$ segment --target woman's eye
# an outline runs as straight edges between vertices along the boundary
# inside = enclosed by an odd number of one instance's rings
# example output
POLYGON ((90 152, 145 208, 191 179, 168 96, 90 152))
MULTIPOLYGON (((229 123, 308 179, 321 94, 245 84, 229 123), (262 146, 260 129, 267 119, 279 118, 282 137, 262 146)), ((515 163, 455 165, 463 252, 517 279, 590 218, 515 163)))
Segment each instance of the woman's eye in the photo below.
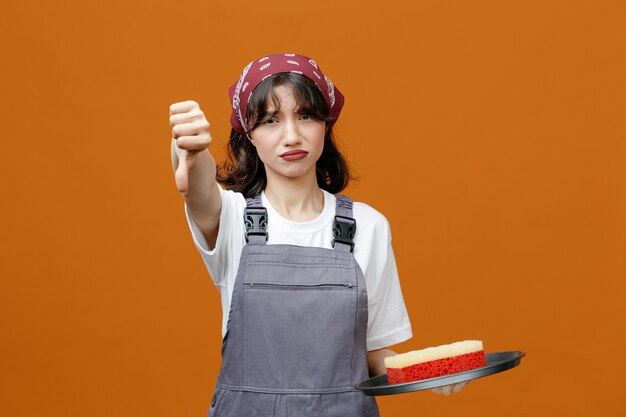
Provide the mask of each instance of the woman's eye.
POLYGON ((266 124, 274 124, 277 120, 274 118, 270 118, 268 119, 263 123, 266 124))
POLYGON ((301 119, 305 120, 309 120, 313 119, 313 116, 309 114, 303 114, 301 117, 301 119))

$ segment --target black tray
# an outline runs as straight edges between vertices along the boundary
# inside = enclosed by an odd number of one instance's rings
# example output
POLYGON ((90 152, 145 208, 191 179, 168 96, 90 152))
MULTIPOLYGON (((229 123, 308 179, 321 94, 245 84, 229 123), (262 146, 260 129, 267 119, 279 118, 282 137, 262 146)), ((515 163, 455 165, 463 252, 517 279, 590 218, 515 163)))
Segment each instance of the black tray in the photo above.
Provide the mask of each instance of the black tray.
POLYGON ((366 380, 356 385, 356 388, 362 391, 367 395, 374 396, 390 395, 435 388, 448 385, 472 380, 508 370, 519 365, 526 353, 518 351, 512 351, 508 352, 498 352, 486 354, 486 366, 462 372, 434 378, 407 383, 388 385, 387 374, 380 375, 366 380))

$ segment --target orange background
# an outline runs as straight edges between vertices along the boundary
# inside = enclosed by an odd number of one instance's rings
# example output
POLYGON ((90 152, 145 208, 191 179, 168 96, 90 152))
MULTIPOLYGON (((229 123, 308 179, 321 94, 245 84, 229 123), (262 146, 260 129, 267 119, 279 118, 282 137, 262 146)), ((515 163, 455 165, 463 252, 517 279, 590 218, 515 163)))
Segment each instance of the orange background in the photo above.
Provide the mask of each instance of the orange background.
POLYGON ((569 0, 510 2, 491 0, 350 2, 93 0, 50 2, 25 0, 3 4, 0 21, 3 150, 0 267, 0 416, 14 417, 43 415, 65 417, 205 417, 220 364, 220 304, 218 295, 191 240, 170 166, 168 108, 173 101, 199 100, 213 126, 213 154, 221 161, 228 132, 229 105, 226 90, 249 60, 268 53, 294 51, 314 57, 347 98, 336 132, 360 179, 346 193, 384 213, 390 221, 403 290, 415 333, 413 339, 395 347, 398 352, 470 338, 484 339, 486 351, 522 350, 528 353, 519 368, 471 383, 461 394, 446 397, 424 392, 379 398, 382 416, 626 416, 626 302, 626 5, 624 1, 569 0))

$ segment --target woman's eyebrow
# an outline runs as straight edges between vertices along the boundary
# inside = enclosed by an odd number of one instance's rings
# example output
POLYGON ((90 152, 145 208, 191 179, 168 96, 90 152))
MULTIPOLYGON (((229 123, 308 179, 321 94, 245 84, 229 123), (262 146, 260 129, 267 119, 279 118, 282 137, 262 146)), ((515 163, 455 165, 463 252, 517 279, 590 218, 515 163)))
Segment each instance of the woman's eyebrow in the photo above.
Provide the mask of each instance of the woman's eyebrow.
POLYGON ((297 114, 301 114, 310 113, 310 109, 305 109, 299 108, 294 111, 290 111, 287 109, 283 109, 282 107, 275 110, 271 109, 268 109, 264 112, 266 113, 266 117, 272 117, 278 114, 291 112, 292 113, 297 114))
POLYGON ((280 109, 276 110, 266 110, 264 115, 263 117, 258 120, 260 120, 264 121, 274 117, 275 115, 279 113, 280 109))

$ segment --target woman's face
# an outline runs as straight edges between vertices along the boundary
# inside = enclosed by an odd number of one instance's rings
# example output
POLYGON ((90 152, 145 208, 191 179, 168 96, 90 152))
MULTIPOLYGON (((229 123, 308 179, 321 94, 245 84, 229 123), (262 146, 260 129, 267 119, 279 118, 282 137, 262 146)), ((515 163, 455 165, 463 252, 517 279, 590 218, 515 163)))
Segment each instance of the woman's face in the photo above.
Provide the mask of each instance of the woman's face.
POLYGON ((325 122, 315 119, 311 115, 297 113, 297 104, 293 96, 291 88, 286 86, 279 86, 273 89, 281 104, 277 112, 270 100, 267 110, 267 117, 250 133, 251 141, 265 166, 268 182, 277 177, 296 179, 311 175, 315 178, 316 174, 316 163, 323 151, 325 131, 325 122))

